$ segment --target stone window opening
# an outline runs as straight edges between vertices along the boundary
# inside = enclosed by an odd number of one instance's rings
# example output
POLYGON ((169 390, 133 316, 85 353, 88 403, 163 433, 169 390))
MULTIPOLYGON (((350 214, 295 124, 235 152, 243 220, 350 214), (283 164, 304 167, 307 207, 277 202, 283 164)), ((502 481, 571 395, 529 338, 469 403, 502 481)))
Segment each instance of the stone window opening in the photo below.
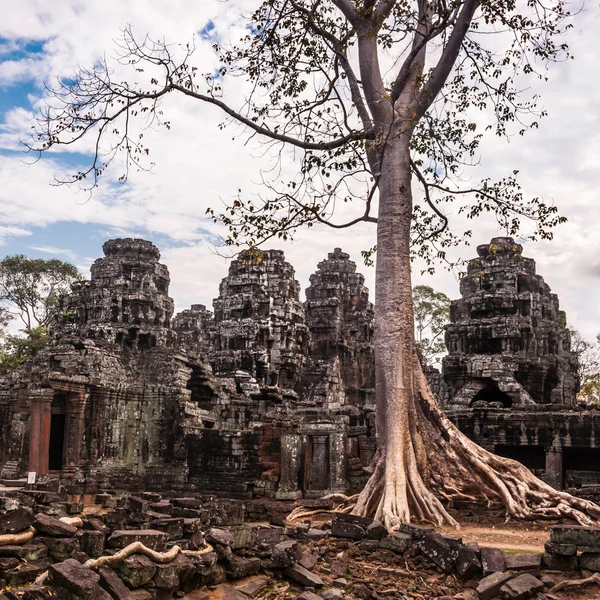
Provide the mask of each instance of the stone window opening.
POLYGON ((505 392, 499 389, 498 383, 491 379, 489 379, 485 382, 485 386, 480 389, 475 395, 471 401, 470 406, 473 406, 475 402, 481 401, 498 403, 502 403, 504 408, 510 408, 512 405, 512 398, 505 392))

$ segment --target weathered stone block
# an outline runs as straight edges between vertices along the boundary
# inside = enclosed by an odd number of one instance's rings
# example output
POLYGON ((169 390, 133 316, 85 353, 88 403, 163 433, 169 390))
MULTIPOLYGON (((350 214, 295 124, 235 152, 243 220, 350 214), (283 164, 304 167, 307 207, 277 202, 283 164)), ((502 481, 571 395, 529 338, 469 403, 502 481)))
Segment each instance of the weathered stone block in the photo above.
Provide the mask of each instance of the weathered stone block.
POLYGON ((40 532, 53 537, 73 537, 77 532, 77 528, 67 524, 53 517, 40 513, 35 516, 34 527, 40 532))
POLYGON ((573 526, 567 525, 556 525, 550 528, 550 541, 560 544, 572 544, 576 546, 600 547, 600 527, 573 526))
POLYGON ((562 556, 545 553, 542 557, 542 567, 549 570, 572 571, 578 569, 579 567, 578 557, 576 555, 570 556, 562 556))
POLYGON ((507 570, 518 571, 522 571, 539 570, 540 566, 541 566, 542 554, 518 554, 516 555, 505 555, 504 557, 506 568, 507 570))
POLYGON ((64 588, 69 592, 86 600, 94 600, 96 597, 95 593, 97 590, 100 577, 95 571, 84 567, 74 559, 67 559, 66 561, 53 565, 49 566, 49 580, 56 585, 64 588))
POLYGON ((9 534, 21 532, 32 524, 34 520, 32 512, 23 507, 18 508, 0 516, 0 535, 5 534, 9 534))
POLYGON ((83 530, 79 539, 82 550, 88 555, 93 558, 101 556, 104 551, 106 537, 104 533, 98 531, 88 530, 83 530))
POLYGON ((504 585, 514 577, 514 574, 503 572, 494 572, 481 580, 477 586, 476 590, 480 600, 491 600, 497 596, 502 586, 504 585))
POLYGON ((590 571, 596 572, 600 572, 600 553, 593 553, 583 552, 579 557, 579 565, 581 569, 586 569, 590 571))
POLYGON ((572 556, 576 555, 577 551, 577 547, 573 544, 561 544, 553 542, 547 540, 544 547, 546 552, 547 553, 559 556, 572 556))
POLYGON ((469 579, 481 576, 482 572, 482 567, 481 562, 476 552, 472 549, 466 546, 462 546, 458 551, 456 566, 457 572, 462 579, 469 579))
POLYGON ((532 575, 527 573, 518 576, 504 584, 500 589, 503 600, 525 600, 544 590, 545 588, 544 583, 532 575))
POLYGON ((410 535, 405 533, 395 532, 385 537, 379 541, 379 548, 388 549, 400 554, 406 552, 412 543, 412 539, 410 535))
POLYGON ((149 582, 153 577, 157 569, 157 565, 144 555, 132 555, 114 567, 118 570, 122 579, 128 587, 133 588, 141 587, 149 582))
POLYGON ((164 532, 147 529, 149 530, 118 530, 114 531, 107 541, 107 545, 111 548, 123 548, 130 544, 138 541, 142 543, 146 546, 154 550, 161 552, 165 550, 168 539, 168 535, 164 532))
POLYGON ((305 586, 318 587, 323 586, 323 582, 319 576, 309 571, 300 565, 296 564, 284 569, 284 574, 291 579, 305 586))
POLYGON ((130 591, 124 584, 122 580, 112 568, 104 566, 99 569, 100 583, 103 589, 107 591, 114 600, 133 600, 133 597, 130 591))
POLYGON ((506 565, 504 556, 500 549, 495 548, 483 547, 480 549, 483 574, 485 576, 489 575, 495 572, 504 572, 506 569, 506 565))
POLYGON ((416 542, 416 545, 422 553, 426 556, 435 564, 443 569, 447 573, 453 572, 458 556, 458 551, 450 546, 443 536, 436 532, 427 532, 424 537, 416 542))

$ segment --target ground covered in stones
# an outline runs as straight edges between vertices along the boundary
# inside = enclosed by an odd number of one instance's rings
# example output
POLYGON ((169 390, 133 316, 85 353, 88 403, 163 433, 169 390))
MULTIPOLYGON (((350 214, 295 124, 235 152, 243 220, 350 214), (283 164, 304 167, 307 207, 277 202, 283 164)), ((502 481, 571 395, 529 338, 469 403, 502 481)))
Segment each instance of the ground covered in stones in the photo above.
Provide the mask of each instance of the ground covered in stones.
POLYGON ((57 491, 12 489, 0 489, 0 600, 166 600, 173 597, 191 600, 434 600, 564 600, 600 598, 600 529, 553 523, 548 534, 541 524, 500 525, 493 514, 487 531, 481 522, 467 524, 464 539, 454 531, 438 531, 405 523, 397 533, 389 534, 379 521, 340 513, 328 513, 328 500, 305 501, 307 510, 318 511, 311 520, 289 521, 291 504, 265 501, 235 501, 200 495, 171 497, 149 492, 137 494, 115 492, 98 494, 86 506, 57 491), (562 590, 554 588, 563 581, 592 577, 585 587, 562 590), (500 550, 498 539, 520 537, 526 545, 500 550))

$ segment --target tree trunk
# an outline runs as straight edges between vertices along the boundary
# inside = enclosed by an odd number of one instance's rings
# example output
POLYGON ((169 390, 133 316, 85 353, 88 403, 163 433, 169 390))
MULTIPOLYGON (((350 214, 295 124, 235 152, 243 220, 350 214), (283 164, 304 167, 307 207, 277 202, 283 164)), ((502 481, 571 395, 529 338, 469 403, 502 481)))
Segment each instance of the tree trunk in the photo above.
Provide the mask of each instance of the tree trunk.
POLYGON ((458 498, 500 500, 505 504, 508 518, 570 517, 587 526, 600 518, 600 506, 555 490, 534 476, 526 467, 515 461, 496 456, 482 449, 460 432, 444 414, 430 390, 417 358, 414 336, 410 258, 410 236, 412 204, 409 135, 392 131, 385 147, 379 182, 379 211, 377 237, 375 324, 375 344, 377 451, 371 466, 372 475, 357 501, 352 513, 381 519, 388 530, 397 529, 402 522, 416 521, 459 526, 441 502, 458 498))

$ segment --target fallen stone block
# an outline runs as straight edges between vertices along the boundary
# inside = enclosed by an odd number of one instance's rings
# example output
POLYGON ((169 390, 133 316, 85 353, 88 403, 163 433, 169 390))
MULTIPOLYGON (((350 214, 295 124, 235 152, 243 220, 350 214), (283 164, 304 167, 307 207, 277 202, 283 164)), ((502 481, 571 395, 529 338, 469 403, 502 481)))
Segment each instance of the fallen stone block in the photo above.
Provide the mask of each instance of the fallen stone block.
POLYGON ((572 556, 576 555, 577 551, 577 547, 573 544, 561 544, 553 542, 547 540, 544 546, 546 553, 555 555, 560 556, 572 556))
POLYGON ((324 591, 320 594, 324 600, 343 600, 344 596, 343 591, 337 588, 331 588, 324 591))
POLYGON ((254 577, 245 582, 243 585, 236 587, 237 590, 241 592, 248 597, 253 598, 258 595, 261 591, 265 589, 268 585, 269 580, 264 577, 254 577))
POLYGON ((100 578, 99 574, 92 570, 84 567, 74 559, 67 559, 66 561, 53 565, 49 566, 49 581, 75 595, 85 600, 95 600, 97 596, 96 592, 98 591, 100 578))
POLYGON ((334 578, 343 577, 347 572, 349 565, 349 559, 344 556, 342 557, 336 558, 331 561, 330 566, 331 573, 334 578))
POLYGON ((28 528, 34 521, 34 516, 30 511, 23 507, 18 508, 0 516, 0 535, 18 533, 28 528))
POLYGON ((366 529, 366 539, 371 539, 380 540, 386 537, 388 533, 386 528, 380 521, 374 520, 366 529))
POLYGON ((497 596, 502 586, 503 586, 514 577, 514 574, 497 571, 483 578, 477 585, 476 591, 479 596, 480 600, 491 600, 497 596))
POLYGON ((323 586, 323 582, 319 576, 309 571, 300 565, 296 564, 284 569, 284 574, 291 579, 303 585, 313 587, 319 587, 323 586))
POLYGON ((228 531, 224 529, 218 528, 211 528, 206 534, 206 538, 209 543, 214 544, 220 544, 223 546, 230 547, 233 542, 233 535, 228 531))
POLYGON ((408 550, 412 542, 412 537, 408 534, 399 532, 395 532, 379 540, 379 548, 388 549, 399 554, 402 554, 408 550))
POLYGON ((37 544, 27 544, 20 546, 14 545, 0 546, 0 557, 17 557, 26 561, 31 561, 46 557, 48 554, 48 550, 45 545, 36 543, 37 544))
POLYGON ((600 553, 596 553, 584 552, 579 557, 579 567, 582 569, 586 569, 590 571, 596 572, 600 572, 600 553))
POLYGON ((507 570, 516 571, 522 571, 539 570, 541 564, 542 554, 518 554, 514 555, 505 555, 504 557, 506 568, 507 570))
POLYGON ((170 540, 176 540, 183 537, 184 529, 184 518, 161 518, 159 519, 153 519, 149 521, 149 527, 154 530, 161 531, 168 534, 170 540))
POLYGON ((484 577, 496 572, 504 572, 506 569, 506 565, 504 556, 500 549, 495 548, 483 547, 480 549, 483 573, 484 577))
POLYGON ((133 600, 133 597, 130 591, 125 585, 121 579, 113 569, 107 566, 103 566, 99 570, 100 581, 99 582, 102 588, 115 600, 133 600))
POLYGON ((247 558, 231 555, 226 563, 226 571, 232 578, 239 579, 252 575, 255 575, 260 570, 261 564, 261 560, 258 558, 247 558))
POLYGON ((423 538, 427 532, 433 531, 432 529, 417 525, 406 523, 402 523, 399 528, 399 532, 404 533, 410 535, 413 540, 418 540, 423 538))
POLYGON ((436 532, 427 532, 424 537, 416 542, 416 547, 435 564, 441 568, 447 573, 453 572, 458 556, 458 551, 450 546, 447 540, 440 534, 436 532))
POLYGON ((456 566, 457 572, 462 579, 470 579, 481 576, 482 572, 482 565, 476 551, 466 546, 462 546, 458 551, 456 566))
POLYGON ((281 542, 274 547, 272 553, 272 559, 275 566, 281 568, 289 567, 290 566, 302 558, 303 551, 299 543, 294 540, 289 540, 287 541, 281 542))
POLYGON ((74 527, 63 522, 58 519, 42 513, 38 513, 35 517, 33 525, 40 532, 52 537, 66 538, 75 536, 78 530, 74 527))
POLYGON ((76 552, 81 550, 79 542, 76 538, 60 538, 44 537, 39 539, 48 549, 48 554, 57 561, 62 561, 71 557, 76 552))
POLYGON ((318 562, 319 556, 316 554, 304 551, 301 557, 298 561, 300 565, 309 570, 312 570, 318 562))
POLYGON ((499 590, 503 600, 525 600, 542 591, 545 589, 544 583, 532 575, 530 574, 522 574, 512 579, 503 585, 499 590))
POLYGON ((556 525, 550 528, 550 541, 560 544, 572 544, 577 546, 600 547, 600 527, 573 526, 567 525, 556 525))
POLYGON ((168 535, 163 532, 149 529, 147 530, 118 530, 114 531, 107 541, 107 545, 111 548, 121 549, 137 541, 154 550, 161 552, 165 550, 168 539, 168 535))
POLYGON ((149 582, 153 578, 156 571, 157 565, 144 555, 132 555, 114 567, 120 574, 121 578, 129 588, 134 588, 141 587, 149 582))
POLYGON ((563 556, 545 553, 542 557, 542 567, 549 570, 568 571, 572 571, 579 568, 579 563, 577 555, 571 556, 563 556))
POLYGON ((53 560, 49 557, 40 559, 21 564, 13 569, 6 571, 4 576, 7 582, 11 586, 20 586, 34 581, 38 576, 46 571, 53 564, 53 560))
POLYGON ((322 600, 322 597, 310 591, 304 591, 299 595, 297 596, 297 600, 322 600))
POLYGON ((81 549, 88 555, 93 558, 96 558, 102 555, 104 551, 106 537, 104 533, 98 531, 88 530, 83 530, 79 539, 81 549))

